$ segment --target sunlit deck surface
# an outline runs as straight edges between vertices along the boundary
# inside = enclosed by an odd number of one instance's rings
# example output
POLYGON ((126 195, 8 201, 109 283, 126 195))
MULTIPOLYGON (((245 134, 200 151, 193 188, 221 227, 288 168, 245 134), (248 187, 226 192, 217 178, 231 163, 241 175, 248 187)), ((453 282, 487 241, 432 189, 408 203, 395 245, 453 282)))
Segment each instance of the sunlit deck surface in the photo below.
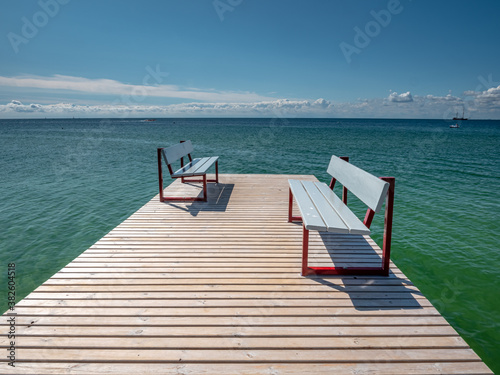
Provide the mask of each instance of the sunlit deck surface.
MULTIPOLYGON (((312 176, 266 175, 221 175, 220 185, 209 184, 209 202, 162 203, 155 197, 23 300, 16 306, 16 368, 8 367, 5 348, 0 365, 2 374, 293 374, 425 374, 492 373, 488 368, 404 274, 392 263, 390 277, 300 277, 302 225, 287 223, 288 178, 316 179, 312 176)), ((311 232, 310 257, 312 265, 372 265, 380 260, 380 248, 368 237, 311 232)), ((200 193, 199 187, 177 181, 166 189, 169 195, 187 195, 200 193)), ((7 319, 3 317, 2 346, 7 347, 7 319)))

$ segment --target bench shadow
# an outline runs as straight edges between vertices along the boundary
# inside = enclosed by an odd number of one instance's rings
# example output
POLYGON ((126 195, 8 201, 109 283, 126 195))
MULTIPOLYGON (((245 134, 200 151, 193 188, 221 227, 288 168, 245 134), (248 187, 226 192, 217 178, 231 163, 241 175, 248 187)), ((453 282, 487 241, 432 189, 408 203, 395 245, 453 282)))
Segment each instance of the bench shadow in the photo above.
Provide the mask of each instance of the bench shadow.
MULTIPOLYGON (((424 296, 410 281, 395 274, 391 270, 389 276, 360 276, 352 275, 313 276, 307 277, 318 283, 347 294, 351 301, 354 308, 361 311, 423 309, 416 296, 424 296)), ((309 265, 323 266, 354 267, 377 267, 381 265, 381 257, 378 252, 379 248, 370 237, 356 235, 317 232, 321 241, 311 245, 309 251, 309 265)))
MULTIPOLYGON (((200 201, 184 202, 171 202, 165 201, 164 204, 167 204, 180 210, 188 212, 191 216, 197 216, 199 212, 225 212, 234 189, 235 184, 213 183, 207 183, 207 202, 200 201)), ((182 185, 188 185, 196 188, 200 187, 200 184, 187 182, 182 185)), ((197 197, 202 197, 204 192, 200 191, 197 197)))
POLYGON ((381 249, 370 237, 361 235, 351 234, 343 234, 323 232, 311 232, 310 241, 314 241, 318 235, 321 241, 317 246, 313 246, 311 250, 319 257, 323 256, 323 262, 328 262, 338 267, 377 267, 381 266, 381 249))
POLYGON ((357 311, 381 311, 408 310, 423 309, 416 296, 423 297, 423 294, 417 289, 407 279, 399 278, 391 272, 388 277, 380 276, 312 276, 307 278, 320 284, 344 293, 348 295, 353 306, 357 311))

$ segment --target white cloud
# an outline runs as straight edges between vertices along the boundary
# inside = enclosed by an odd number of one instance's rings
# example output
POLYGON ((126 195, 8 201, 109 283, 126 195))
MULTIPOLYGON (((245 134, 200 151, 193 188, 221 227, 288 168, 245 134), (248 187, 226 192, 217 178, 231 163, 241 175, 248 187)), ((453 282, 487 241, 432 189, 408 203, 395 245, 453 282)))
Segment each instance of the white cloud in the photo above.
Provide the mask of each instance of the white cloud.
POLYGON ((29 114, 33 117, 71 117, 75 116, 82 117, 158 117, 183 116, 232 117, 246 116, 261 117, 286 116, 290 117, 303 116, 329 116, 333 108, 333 104, 323 99, 312 101, 304 100, 300 101, 284 99, 249 103, 187 103, 167 105, 166 106, 110 104, 104 105, 80 105, 67 103, 49 104, 24 104, 16 99, 5 105, 0 105, 0 117, 16 117, 20 114, 24 115, 29 114))
POLYGON ((413 102, 413 98, 410 92, 408 90, 408 92, 400 94, 397 94, 397 92, 393 92, 389 95, 388 100, 391 102, 405 103, 409 102, 413 102))
POLYGON ((117 95, 128 98, 132 97, 134 102, 139 102, 148 97, 175 98, 209 102, 252 102, 275 99, 275 98, 263 96, 250 92, 222 91, 212 90, 203 90, 194 88, 184 89, 174 85, 138 85, 128 84, 113 80, 107 79, 90 79, 86 78, 60 75, 55 75, 50 77, 32 76, 24 76, 8 77, 0 76, 0 86, 50 90, 60 90, 90 94, 95 95, 117 95))
POLYGON ((484 91, 467 91, 463 94, 473 98, 477 106, 480 106, 490 110, 494 109, 498 109, 500 106, 500 85, 496 87, 491 87, 484 91))
MULTIPOLYGON (((92 96, 89 101, 92 105, 82 104, 81 98, 78 103, 65 103, 50 102, 43 98, 38 102, 23 104, 24 100, 12 100, 9 104, 0 105, 0 118, 41 117, 276 117, 298 117, 405 118, 428 118, 449 120, 464 111, 466 116, 472 119, 487 118, 500 119, 500 86, 483 90, 467 91, 460 97, 449 94, 443 96, 433 95, 412 95, 410 91, 400 94, 393 92, 386 98, 359 99, 352 102, 332 102, 322 98, 313 100, 269 99, 256 94, 200 91, 195 89, 181 90, 174 86, 143 86, 156 94, 166 93, 173 96, 182 93, 186 93, 185 97, 194 96, 198 99, 203 96, 203 101, 191 100, 185 103, 162 105, 145 104, 148 101, 124 100, 122 95, 113 103, 102 104, 92 96), (213 97, 221 100, 208 100, 213 97)), ((90 80, 82 78, 55 76, 49 79, 31 78, 20 79, 0 77, 0 84, 24 84, 29 86, 78 88, 87 93, 96 90, 105 89, 107 93, 125 93, 142 86, 126 85, 112 80, 90 80)))

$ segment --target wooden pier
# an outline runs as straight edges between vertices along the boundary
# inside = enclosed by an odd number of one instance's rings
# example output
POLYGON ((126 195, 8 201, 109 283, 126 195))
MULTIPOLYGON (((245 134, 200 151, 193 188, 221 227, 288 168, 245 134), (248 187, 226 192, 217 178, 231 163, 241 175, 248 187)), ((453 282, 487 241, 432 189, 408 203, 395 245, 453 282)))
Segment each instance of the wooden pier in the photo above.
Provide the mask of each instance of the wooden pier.
MULTIPOLYGON (((161 203, 157 196, 16 305, 15 367, 8 366, 7 316, 2 317, 0 374, 9 374, 344 374, 492 374, 490 370, 402 272, 392 263, 390 277, 300 277, 302 226, 287 222, 288 178, 315 179, 311 176, 263 175, 221 175, 220 185, 209 184, 209 202, 161 203)), ((310 263, 320 265, 372 265, 380 261, 380 248, 368 237, 310 232, 310 263)), ((176 182, 166 188, 169 195, 188 195, 200 190, 198 186, 176 182)))

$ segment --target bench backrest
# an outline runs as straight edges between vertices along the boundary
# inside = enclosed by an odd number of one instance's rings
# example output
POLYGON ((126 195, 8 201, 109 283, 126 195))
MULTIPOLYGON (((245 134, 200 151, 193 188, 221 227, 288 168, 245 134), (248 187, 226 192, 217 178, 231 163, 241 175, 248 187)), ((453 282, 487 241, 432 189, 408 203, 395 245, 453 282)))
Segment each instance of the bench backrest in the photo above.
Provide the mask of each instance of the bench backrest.
POLYGON ((389 183, 345 161, 334 155, 333 154, 330 163, 328 167, 327 172, 340 183, 359 198, 362 201, 375 212, 379 212, 382 206, 389 187, 389 183))
POLYGON ((193 148, 192 144, 190 140, 162 149, 163 156, 167 165, 171 164, 183 157, 193 152, 193 148))

